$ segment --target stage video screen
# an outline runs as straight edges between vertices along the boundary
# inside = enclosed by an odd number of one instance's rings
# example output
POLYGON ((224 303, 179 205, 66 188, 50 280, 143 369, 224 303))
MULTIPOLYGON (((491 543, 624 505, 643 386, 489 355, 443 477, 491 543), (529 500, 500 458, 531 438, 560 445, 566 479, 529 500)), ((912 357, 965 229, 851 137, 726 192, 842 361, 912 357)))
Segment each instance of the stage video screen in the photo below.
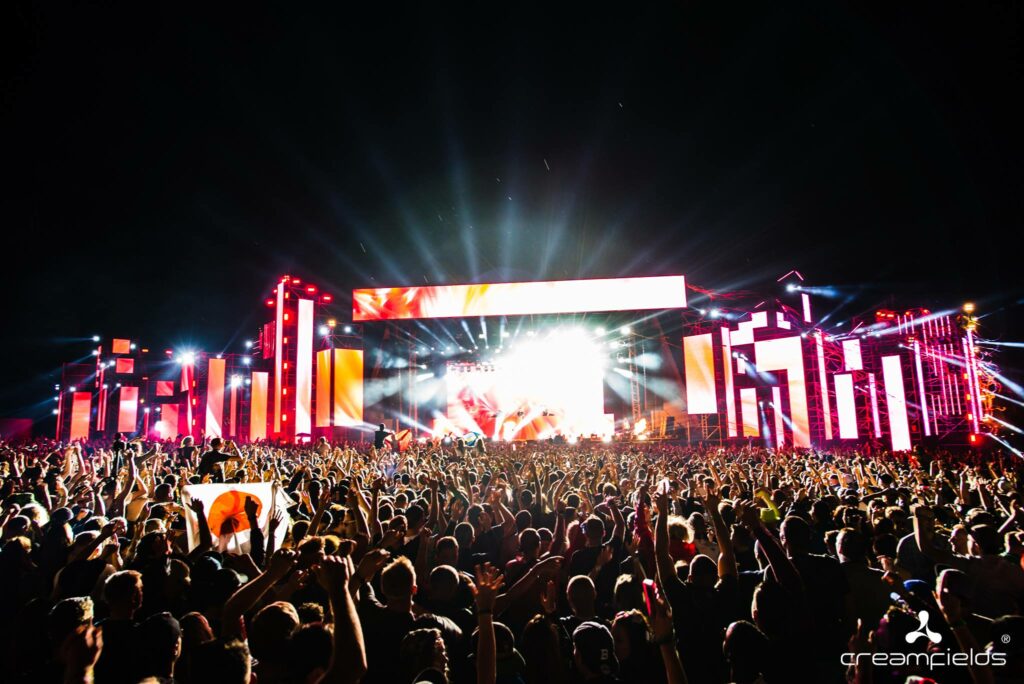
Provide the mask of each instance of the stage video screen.
POLYGON ((445 370, 448 429, 456 434, 477 433, 492 439, 510 440, 527 439, 545 439, 555 435, 606 435, 614 429, 613 417, 604 413, 604 381, 608 357, 585 332, 556 330, 520 343, 495 356, 488 362, 449 362, 445 370))

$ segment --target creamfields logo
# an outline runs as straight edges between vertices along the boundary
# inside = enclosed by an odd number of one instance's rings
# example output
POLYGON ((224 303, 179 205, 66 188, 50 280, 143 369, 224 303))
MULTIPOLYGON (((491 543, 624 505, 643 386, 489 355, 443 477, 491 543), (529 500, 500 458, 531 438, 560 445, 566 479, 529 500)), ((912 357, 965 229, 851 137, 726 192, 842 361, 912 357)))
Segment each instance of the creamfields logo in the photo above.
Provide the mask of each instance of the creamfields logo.
POLYGON ((904 637, 908 644, 913 644, 919 639, 926 636, 934 645, 942 642, 942 635, 929 629, 928 627, 929 613, 927 610, 921 610, 919 614, 919 626, 918 630, 910 632, 904 637))

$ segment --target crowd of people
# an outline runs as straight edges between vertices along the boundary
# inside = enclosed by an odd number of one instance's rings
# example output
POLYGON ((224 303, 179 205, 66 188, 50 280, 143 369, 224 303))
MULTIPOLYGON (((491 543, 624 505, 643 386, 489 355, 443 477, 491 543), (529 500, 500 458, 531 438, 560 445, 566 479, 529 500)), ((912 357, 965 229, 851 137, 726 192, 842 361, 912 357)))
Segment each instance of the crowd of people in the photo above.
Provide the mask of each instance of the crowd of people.
POLYGON ((787 452, 751 447, 699 448, 647 442, 606 444, 414 444, 403 452, 363 445, 239 445, 218 439, 197 444, 187 437, 179 443, 142 442, 0 444, 0 648, 4 649, 0 680, 12 682, 184 683, 449 682, 509 683, 658 682, 1001 682, 1024 681, 1024 511, 1020 497, 1022 461, 1002 454, 927 452, 865 455, 842 450, 787 452), (289 498, 287 515, 274 514, 262 529, 248 500, 245 551, 224 543, 240 523, 209 524, 202 503, 183 496, 183 487, 206 483, 270 482, 289 498))

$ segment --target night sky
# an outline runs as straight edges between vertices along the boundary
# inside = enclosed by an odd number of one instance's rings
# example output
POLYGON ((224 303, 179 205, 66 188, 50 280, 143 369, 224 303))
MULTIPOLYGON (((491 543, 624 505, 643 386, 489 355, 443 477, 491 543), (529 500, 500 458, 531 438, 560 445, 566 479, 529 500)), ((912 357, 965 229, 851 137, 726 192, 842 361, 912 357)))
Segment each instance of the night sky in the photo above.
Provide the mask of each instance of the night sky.
POLYGON ((3 319, 0 415, 48 418, 58 363, 88 354, 88 335, 128 336, 156 348, 185 345, 212 351, 237 350, 263 320, 262 300, 281 273, 292 273, 340 293, 357 286, 684 273, 692 283, 711 289, 772 288, 777 277, 797 267, 812 285, 835 285, 859 312, 881 304, 949 308, 974 299, 987 337, 1023 340, 1018 234, 1024 222, 1023 10, 1014 2, 904 7, 903 3, 809 2, 796 4, 707 2, 512 5, 503 12, 441 2, 383 3, 378 15, 352 2, 312 11, 303 3, 278 3, 275 9, 140 3, 59 3, 10 1, 0 11, 0 31, 8 52, 0 95, 5 175, 2 210, 7 295, 3 319))

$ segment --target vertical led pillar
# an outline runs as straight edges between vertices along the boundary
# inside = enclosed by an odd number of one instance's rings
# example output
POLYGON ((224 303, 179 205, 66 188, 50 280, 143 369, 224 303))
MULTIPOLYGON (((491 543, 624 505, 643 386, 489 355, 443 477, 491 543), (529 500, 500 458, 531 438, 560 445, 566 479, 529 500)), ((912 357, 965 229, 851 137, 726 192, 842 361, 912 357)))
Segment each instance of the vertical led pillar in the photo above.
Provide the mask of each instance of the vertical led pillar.
POLYGON ((89 439, 89 428, 91 408, 91 393, 87 392, 74 392, 72 399, 69 440, 84 439, 89 439))
POLYGON ((743 437, 756 437, 760 434, 759 425, 757 400, 755 388, 740 388, 741 415, 743 427, 743 437))
POLYGON ((810 436, 808 404, 802 344, 800 336, 794 336, 755 342, 755 365, 762 372, 786 371, 787 377, 787 390, 789 398, 790 418, 793 435, 793 445, 798 448, 810 448, 810 436))
POLYGON ((274 385, 274 413, 273 432, 276 434, 281 432, 282 400, 283 345, 284 309, 284 282, 279 282, 277 287, 276 298, 275 340, 274 385))
POLYGON ((309 299, 299 299, 296 338, 296 354, 295 385, 296 389, 294 429, 296 435, 302 434, 311 435, 313 339, 314 315, 314 302, 309 299))
POLYGON ((684 364, 686 388, 686 410, 688 414, 713 414, 718 412, 716 386, 714 372, 714 355, 712 333, 683 337, 684 364))
POLYGON ((973 407, 971 425, 972 423, 972 432, 976 434, 980 431, 980 425, 981 415, 983 410, 975 347, 974 342, 974 335, 972 330, 968 328, 966 332, 966 338, 967 354, 966 359, 968 367, 968 379, 970 383, 970 391, 973 407))
POLYGON ((928 399, 925 393, 925 388, 919 342, 914 339, 912 347, 914 355, 916 380, 918 395, 918 402, 920 406, 922 422, 925 436, 931 436, 931 430, 928 405, 928 399))
POLYGON ((823 414, 825 438, 827 442, 833 439, 831 419, 831 410, 828 393, 828 388, 824 356, 824 349, 823 334, 820 330, 815 333, 815 339, 819 381, 823 414))
POLYGON ((363 351, 352 349, 334 349, 334 425, 339 426, 348 426, 357 425, 362 422, 363 400, 363 351))
POLYGON ((315 423, 316 427, 330 427, 331 423, 331 367, 332 349, 325 349, 316 353, 316 410, 315 423))
POLYGON ((882 435, 879 413, 877 394, 876 377, 874 373, 868 373, 869 390, 871 407, 874 435, 876 439, 881 439, 882 435))
POLYGON ((910 432, 907 413, 903 375, 900 357, 896 355, 882 357, 883 379, 885 389, 888 412, 891 445, 894 452, 911 450, 910 432))
POLYGON ((251 378, 250 428, 250 441, 265 440, 267 436, 267 416, 268 372, 253 372, 251 378))
POLYGON ((727 422, 727 431, 728 437, 737 437, 737 429, 736 412, 732 369, 733 365, 731 347, 731 335, 728 327, 722 327, 721 332, 723 342, 722 353, 723 359, 724 381, 727 422))
POLYGON ((229 425, 227 431, 227 437, 234 437, 238 435, 237 418, 237 402, 238 384, 233 377, 230 387, 229 425))
POLYGON ((781 392, 780 387, 772 387, 772 397, 774 418, 776 447, 780 449, 784 447, 785 441, 784 425, 781 392))
POLYGON ((208 437, 223 437, 223 412, 226 359, 211 358, 208 363, 205 432, 208 437))
POLYGON ((137 418, 139 391, 137 387, 122 386, 119 393, 118 432, 130 434, 137 431, 137 418))
POLYGON ((808 323, 812 323, 812 316, 810 298, 806 292, 801 294, 803 313, 803 318, 804 322, 808 323))
POLYGON ((179 434, 179 406, 176 404, 165 404, 161 406, 161 418, 157 425, 157 430, 163 439, 175 438, 179 434))
POLYGON ((834 379, 839 428, 839 439, 856 439, 858 435, 853 378, 851 373, 834 374, 834 379))

